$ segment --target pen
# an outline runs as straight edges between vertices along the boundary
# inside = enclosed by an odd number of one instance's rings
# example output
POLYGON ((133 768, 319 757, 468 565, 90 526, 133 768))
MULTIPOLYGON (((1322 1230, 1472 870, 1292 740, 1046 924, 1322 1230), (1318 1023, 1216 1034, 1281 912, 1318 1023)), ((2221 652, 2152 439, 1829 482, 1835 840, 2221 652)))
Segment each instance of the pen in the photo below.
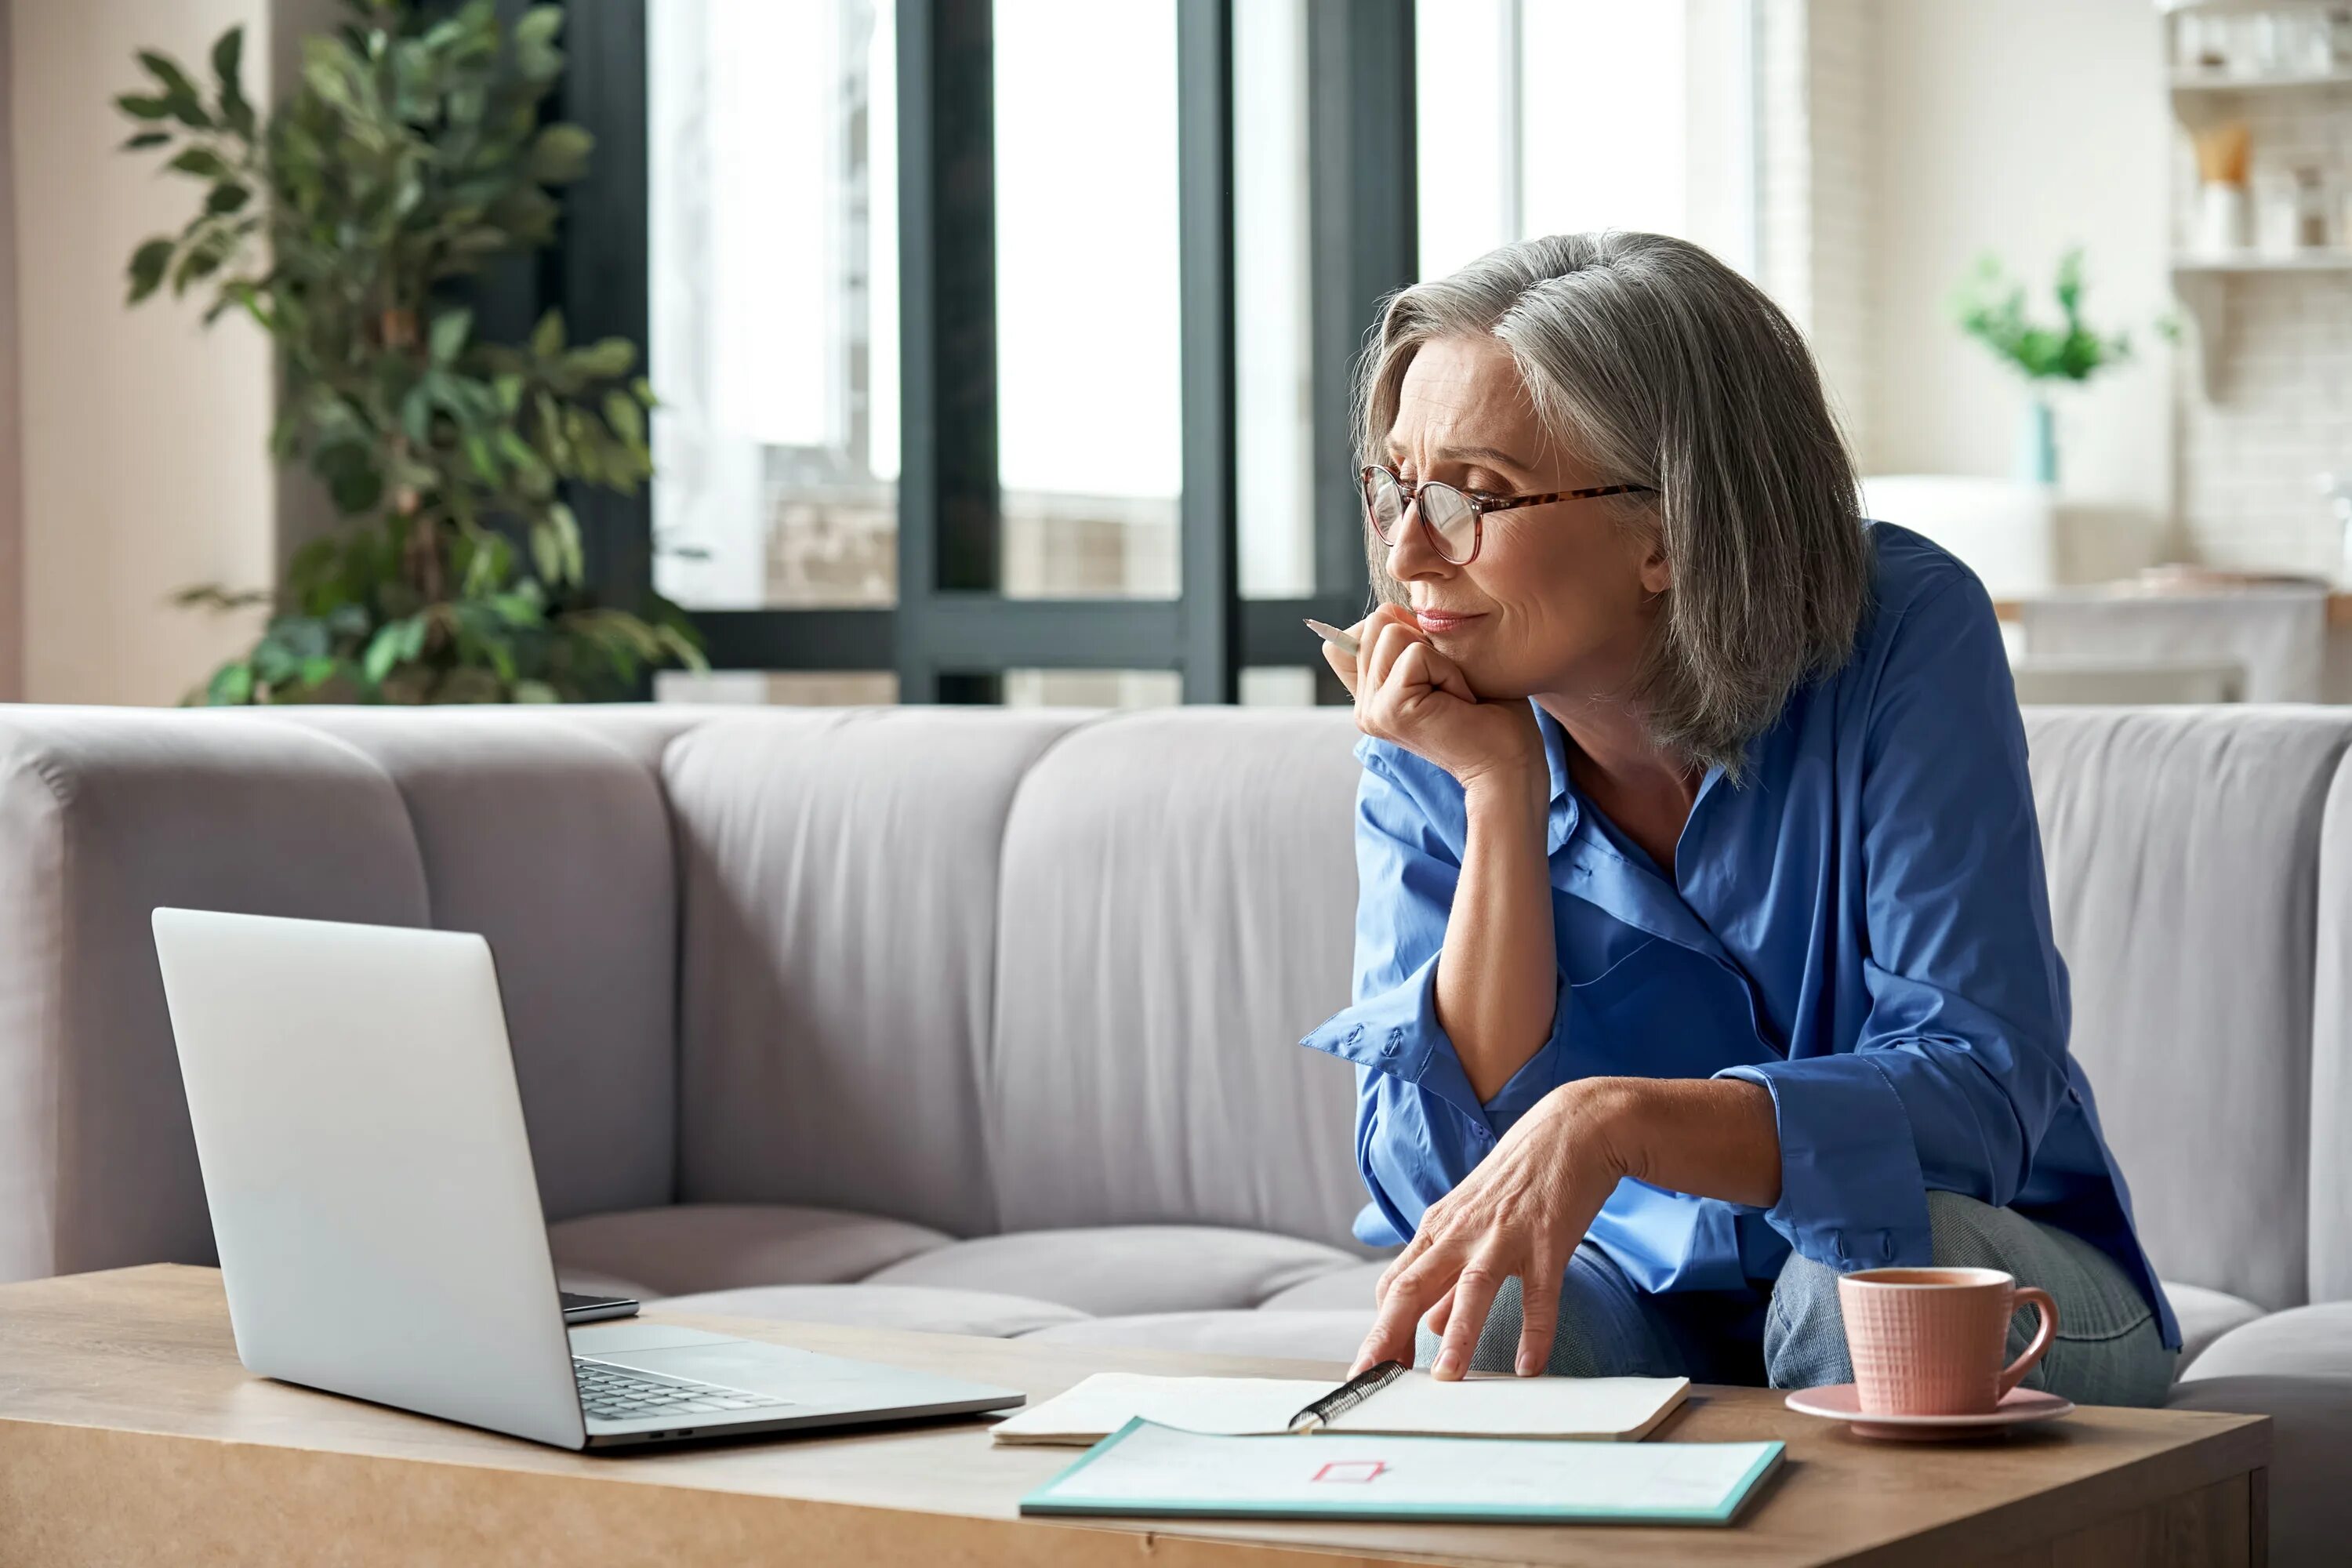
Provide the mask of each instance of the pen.
POLYGON ((1405 1364, 1393 1359, 1378 1363, 1297 1412, 1287 1424, 1289 1432, 1312 1431, 1329 1423, 1335 1417, 1360 1404, 1405 1373, 1405 1364))
POLYGON ((1321 638, 1344 655, 1352 658, 1360 652, 1358 640, 1347 632, 1308 617, 1304 623, 1321 638))

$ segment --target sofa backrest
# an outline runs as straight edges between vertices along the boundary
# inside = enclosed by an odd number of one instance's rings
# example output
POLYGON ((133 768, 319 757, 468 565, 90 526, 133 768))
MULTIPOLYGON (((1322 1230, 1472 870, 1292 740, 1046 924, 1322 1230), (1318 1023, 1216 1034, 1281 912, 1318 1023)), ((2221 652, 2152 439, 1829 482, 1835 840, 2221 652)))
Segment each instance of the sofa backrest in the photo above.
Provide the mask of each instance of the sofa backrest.
POLYGON ((161 1260, 211 1262, 210 1230, 148 922, 157 904, 486 932, 497 954, 542 1195, 551 1218, 668 1201, 674 1192, 674 903, 667 817, 646 755, 656 738, 643 715, 613 719, 607 737, 591 714, 174 712, 0 707, 0 1279, 161 1260))
POLYGON ((2141 1237, 2162 1277, 2235 1293, 2273 1310, 2304 1302, 2309 1293, 2313 1005, 2323 821, 2352 726, 2352 711, 2315 708, 2029 710, 2028 732, 2057 935, 2073 980, 2074 1053, 2087 1070, 2108 1137, 2132 1189, 2141 1237))
POLYGON ((680 885, 679 1195, 687 1201, 804 1204, 859 1209, 971 1236, 998 1228, 984 1090, 999 925, 997 912, 1006 821, 1025 774, 1087 714, 913 707, 901 709, 768 710, 710 720, 671 743, 661 765, 674 819, 680 885))
POLYGON ((984 1098, 1000 1223, 1010 1228, 1115 1223, 1193 1222, 1263 1228, 1352 1247, 1349 1223, 1364 1200, 1352 1153, 1353 1070, 1296 1042, 1348 1000, 1356 887, 1352 838, 1356 732, 1349 710, 1289 712, 1195 708, 1113 715, 1073 731, 1039 760, 1022 783, 1005 831, 994 1009, 984 1098))
MULTIPOLYGON (((146 920, 155 903, 484 931, 497 952, 542 1191, 551 1218, 686 1199, 834 1204, 972 1234, 1034 1226, 1161 1221, 1246 1225, 1342 1243, 1354 1208, 1350 1070, 1294 1042, 1346 999, 1353 889, 1349 715, 1217 710, 1123 713, 958 710, 179 713, 0 708, 0 1279, 212 1253, 146 920)), ((2032 711, 2027 718, 2059 938, 2074 979, 2075 1036, 2160 1272, 2276 1306, 2352 1292, 2352 777, 2343 765, 2352 710, 2225 709, 2032 711)))

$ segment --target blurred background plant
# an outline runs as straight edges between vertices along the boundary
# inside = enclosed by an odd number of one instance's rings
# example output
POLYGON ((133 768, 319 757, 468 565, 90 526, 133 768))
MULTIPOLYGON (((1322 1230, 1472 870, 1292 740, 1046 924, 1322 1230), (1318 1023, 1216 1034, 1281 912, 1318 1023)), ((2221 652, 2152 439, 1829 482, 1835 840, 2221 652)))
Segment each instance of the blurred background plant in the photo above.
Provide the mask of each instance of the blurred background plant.
POLYGON ((350 0, 353 17, 336 34, 306 39, 299 85, 264 122, 240 86, 242 29, 228 30, 212 48, 209 89, 163 54, 138 55, 150 83, 116 102, 138 128, 125 144, 202 187, 201 205, 179 235, 149 239, 131 258, 129 300, 209 289, 205 322, 241 310, 274 339, 284 363, 275 454, 307 465, 325 484, 341 521, 294 554, 281 591, 186 590, 179 602, 229 609, 267 603, 274 611, 255 647, 215 672, 193 702, 486 702, 614 700, 636 695, 645 670, 669 663, 702 668, 700 644, 682 610, 655 595, 641 606, 600 604, 586 580, 580 523, 562 496, 567 483, 633 492, 651 476, 645 416, 654 399, 625 338, 572 344, 553 310, 520 343, 485 342, 457 289, 492 262, 537 251, 553 237, 560 188, 585 173, 593 141, 580 127, 541 119, 562 68, 560 7, 536 6, 502 30, 490 0, 430 9, 395 0, 350 0))
POLYGON ((1997 258, 1989 254, 1979 257, 1973 269, 1954 292, 1950 310, 1960 328, 2031 381, 2063 380, 2084 383, 2101 371, 2129 360, 2131 348, 2127 333, 2101 334, 2083 321, 2083 251, 2077 247, 2065 252, 2058 265, 2052 292, 2062 316, 2057 325, 2040 324, 2026 319, 2026 284, 2010 279, 1997 258))
MULTIPOLYGON (((2026 284, 2011 279, 1996 257, 1983 254, 1952 293, 1948 308, 1957 325, 2024 377, 2031 393, 2016 440, 2015 477, 2022 482, 2054 488, 2060 469, 2056 419, 2047 388, 2062 383, 2083 384, 2103 371, 2128 362, 2133 352, 2127 332, 2104 334, 2088 326, 2083 316, 2084 278, 2083 251, 2079 247, 2065 251, 2058 264, 2052 291, 2061 317, 2055 324, 2040 323, 2026 317, 2026 284)), ((2169 317, 2158 320, 2155 331, 2169 340, 2178 328, 2169 317)))

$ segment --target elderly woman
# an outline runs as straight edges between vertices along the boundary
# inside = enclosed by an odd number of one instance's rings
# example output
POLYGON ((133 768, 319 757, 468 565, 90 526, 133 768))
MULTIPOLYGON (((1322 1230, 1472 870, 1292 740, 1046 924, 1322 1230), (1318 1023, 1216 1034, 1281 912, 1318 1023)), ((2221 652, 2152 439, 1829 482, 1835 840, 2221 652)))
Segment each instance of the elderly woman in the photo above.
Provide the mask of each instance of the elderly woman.
POLYGON ((2054 1295, 2062 1326, 2030 1383, 2085 1403, 2156 1405, 2170 1384, 2179 1336, 2134 1229, 2128 1194, 2068 1039, 2068 978, 2054 944, 2021 724, 1990 600, 1969 571, 1915 533, 1860 519, 1855 474, 1800 334, 1759 289, 1686 242, 1616 232, 1526 241, 1392 299, 1361 378, 1364 497, 1383 603, 1333 666, 1353 692, 1361 731, 1355 1002, 1305 1042, 1358 1064, 1363 1240, 1406 1246, 1384 1275, 1360 1364, 1420 1356, 1443 1379, 1472 1370, 1664 1375, 1796 1387, 1850 1381, 1835 1275, 1886 1264, 1994 1266, 2054 1295))

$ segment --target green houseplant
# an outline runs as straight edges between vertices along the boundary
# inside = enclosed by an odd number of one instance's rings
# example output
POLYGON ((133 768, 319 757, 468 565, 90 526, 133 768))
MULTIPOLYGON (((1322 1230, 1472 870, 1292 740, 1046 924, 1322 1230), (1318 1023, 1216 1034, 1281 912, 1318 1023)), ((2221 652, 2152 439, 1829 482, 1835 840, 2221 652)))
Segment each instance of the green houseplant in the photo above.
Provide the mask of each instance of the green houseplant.
POLYGON ((2061 383, 2082 384, 2102 371, 2128 361, 2132 349, 2126 333, 2103 334, 2087 326, 2083 316, 2083 256, 2078 247, 2064 253, 2058 265, 2053 292, 2061 315, 2057 324, 2046 324, 2027 319, 2025 284, 2009 279, 1998 258, 1985 254, 1952 295, 1950 308, 1955 322, 2026 379, 2031 391, 2018 447, 2017 478, 2027 482, 2054 486, 2059 473, 2053 408, 2047 388, 2061 383))
POLYGON ((213 47, 208 88, 165 55, 140 54, 150 84, 116 100, 137 128, 125 144, 200 187, 201 203, 181 232, 144 242, 130 259, 129 300, 209 289, 205 322, 242 310, 271 336, 284 366, 273 450, 320 477, 341 521, 296 553, 278 593, 192 588, 181 601, 226 607, 268 602, 274 612, 254 648, 220 668, 192 701, 570 701, 628 696, 645 668, 671 662, 700 668, 699 644, 681 611, 656 597, 645 606, 600 604, 585 582, 580 524, 562 497, 567 483, 632 491, 651 477, 645 416, 654 399, 625 339, 572 344, 553 311, 520 343, 485 342, 456 290, 491 262, 536 251, 553 237, 559 188, 583 174, 593 143, 580 127, 542 121, 542 105, 562 71, 560 8, 541 5, 502 30, 490 0, 451 10, 389 0, 349 0, 352 16, 336 34, 305 39, 300 84, 265 121, 240 86, 241 29, 226 32, 213 47))

